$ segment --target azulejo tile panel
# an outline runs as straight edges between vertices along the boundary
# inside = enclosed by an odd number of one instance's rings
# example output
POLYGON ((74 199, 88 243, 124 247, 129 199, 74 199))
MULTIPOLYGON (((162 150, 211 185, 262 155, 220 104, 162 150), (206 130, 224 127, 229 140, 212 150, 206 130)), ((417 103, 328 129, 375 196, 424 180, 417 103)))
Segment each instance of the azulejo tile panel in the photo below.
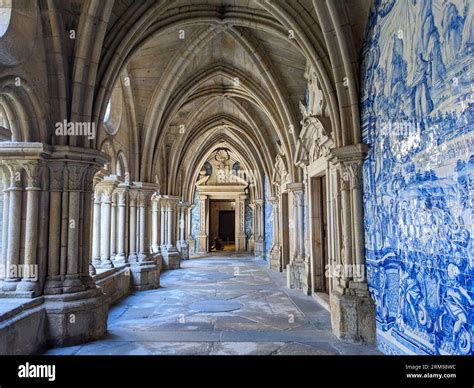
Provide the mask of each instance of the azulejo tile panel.
POLYGON ((362 56, 362 115, 363 141, 371 146, 364 165, 364 197, 367 269, 370 289, 376 303, 377 337, 379 349, 388 354, 473 354, 474 262, 473 228, 474 158, 473 106, 474 98, 474 41, 473 2, 465 0, 375 0, 371 11, 362 56))
POLYGON ((270 189, 270 182, 266 175, 265 177, 264 196, 264 215, 265 221, 264 219, 264 224, 265 232, 264 230, 265 238, 265 255, 267 260, 271 259, 270 258, 270 254, 271 248, 273 244, 273 208, 270 199, 271 194, 270 189))

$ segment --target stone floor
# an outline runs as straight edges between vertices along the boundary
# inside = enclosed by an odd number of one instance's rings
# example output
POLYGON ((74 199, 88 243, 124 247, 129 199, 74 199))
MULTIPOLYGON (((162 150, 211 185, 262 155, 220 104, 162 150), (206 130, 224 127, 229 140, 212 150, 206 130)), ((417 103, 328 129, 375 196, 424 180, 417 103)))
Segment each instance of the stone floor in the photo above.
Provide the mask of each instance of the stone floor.
POLYGON ((228 355, 300 355, 379 354, 375 347, 350 344, 339 341, 331 334, 329 313, 310 297, 305 296, 301 291, 285 289, 285 275, 266 269, 266 263, 248 256, 223 253, 183 262, 180 270, 168 271, 162 274, 160 289, 135 293, 127 297, 110 310, 107 336, 100 340, 83 345, 53 349, 45 353, 52 355, 228 355))

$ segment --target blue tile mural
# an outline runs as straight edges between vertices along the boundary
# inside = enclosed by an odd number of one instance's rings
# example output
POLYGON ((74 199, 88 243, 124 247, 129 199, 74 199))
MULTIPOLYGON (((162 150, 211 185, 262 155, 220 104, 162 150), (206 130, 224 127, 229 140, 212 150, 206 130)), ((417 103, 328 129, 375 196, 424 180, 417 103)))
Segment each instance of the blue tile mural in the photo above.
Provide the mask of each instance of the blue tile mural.
POLYGON ((191 211, 191 235, 194 240, 195 247, 194 248, 194 252, 196 252, 198 247, 197 246, 197 237, 199 233, 200 225, 200 218, 199 199, 199 195, 197 190, 195 190, 193 202, 194 206, 192 210, 191 211))
POLYGON ((271 196, 269 179, 265 175, 264 192, 264 225, 265 231, 264 229, 265 241, 265 257, 268 261, 270 258, 270 252, 273 242, 273 209, 272 205, 269 201, 271 196))
POLYGON ((473 114, 474 90, 473 64, 474 42, 473 2, 465 0, 375 0, 371 11, 362 56, 362 115, 363 139, 370 147, 364 166, 364 198, 367 270, 370 290, 376 303, 377 337, 378 347, 387 354, 473 354, 474 248, 473 240, 474 148, 473 114))
POLYGON ((253 211, 251 207, 250 206, 249 201, 247 198, 245 201, 245 233, 247 240, 247 241, 251 238, 253 231, 253 211))

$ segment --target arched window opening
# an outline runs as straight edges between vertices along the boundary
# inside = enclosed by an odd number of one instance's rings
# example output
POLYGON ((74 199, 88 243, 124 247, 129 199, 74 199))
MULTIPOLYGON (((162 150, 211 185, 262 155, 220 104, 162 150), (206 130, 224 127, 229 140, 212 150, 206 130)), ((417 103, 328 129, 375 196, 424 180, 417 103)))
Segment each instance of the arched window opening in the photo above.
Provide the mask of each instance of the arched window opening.
POLYGON ((0 103, 0 142, 4 142, 11 141, 12 139, 12 134, 8 118, 5 110, 3 106, 0 103))
POLYGON ((107 105, 106 110, 104 117, 104 122, 106 123, 108 122, 110 118, 111 108, 111 99, 110 99, 107 105))
POLYGON ((11 18, 12 12, 12 0, 0 0, 0 38, 4 36, 6 33, 10 25, 11 18))
POLYGON ((115 135, 119 130, 122 118, 123 99, 122 90, 120 84, 115 87, 109 100, 107 104, 103 119, 105 130, 109 135, 115 135))

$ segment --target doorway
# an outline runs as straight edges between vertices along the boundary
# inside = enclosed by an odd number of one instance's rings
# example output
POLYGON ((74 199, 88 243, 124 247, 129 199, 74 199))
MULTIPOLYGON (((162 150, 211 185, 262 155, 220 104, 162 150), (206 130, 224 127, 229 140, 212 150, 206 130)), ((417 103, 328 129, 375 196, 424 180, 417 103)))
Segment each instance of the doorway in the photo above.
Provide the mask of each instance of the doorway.
POLYGON ((312 275, 313 293, 321 292, 321 293, 329 294, 329 280, 325 273, 328 268, 328 244, 327 221, 327 205, 326 182, 326 176, 311 177, 311 205, 312 247, 312 275))
POLYGON ((234 245, 235 241, 235 211, 221 210, 220 209, 218 218, 219 222, 218 229, 218 236, 223 242, 226 246, 230 245, 234 245))
POLYGON ((235 235, 236 231, 235 224, 235 202, 230 200, 210 200, 209 221, 209 251, 235 251, 235 235))

